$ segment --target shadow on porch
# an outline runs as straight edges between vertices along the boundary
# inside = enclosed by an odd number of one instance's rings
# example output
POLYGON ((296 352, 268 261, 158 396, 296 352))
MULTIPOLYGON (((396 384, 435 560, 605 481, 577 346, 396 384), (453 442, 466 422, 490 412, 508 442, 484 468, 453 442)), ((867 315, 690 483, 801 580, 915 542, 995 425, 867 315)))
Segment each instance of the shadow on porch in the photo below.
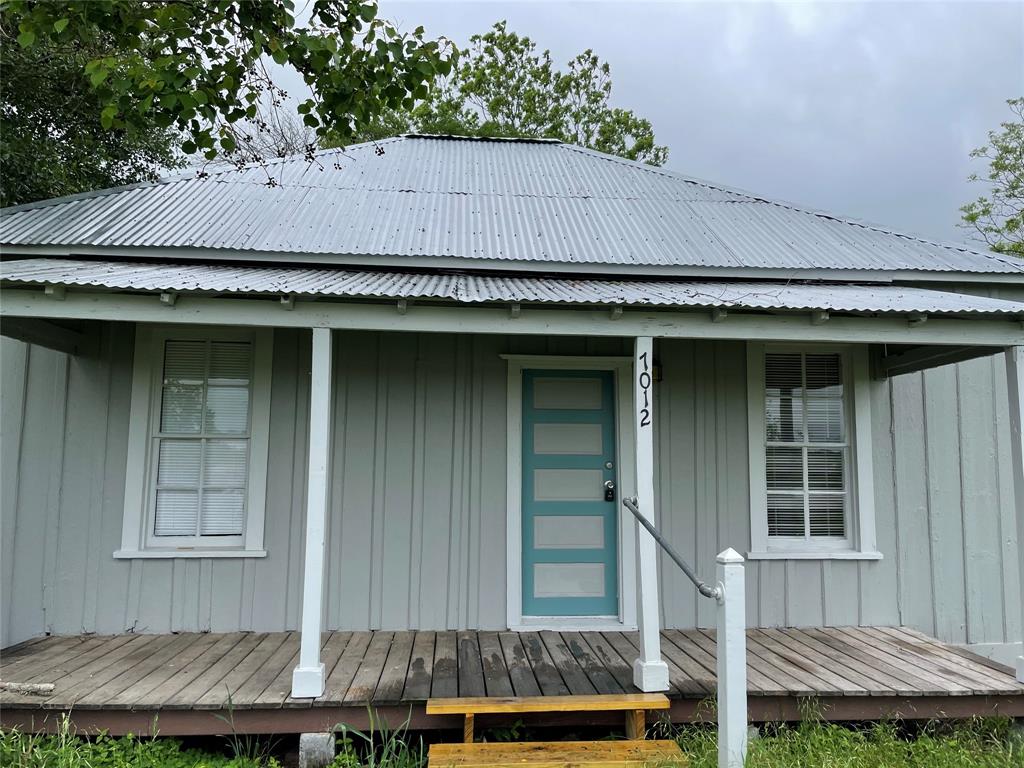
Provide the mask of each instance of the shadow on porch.
MULTIPOLYGON (((146 733, 156 727, 165 735, 208 734, 229 731, 228 719, 239 733, 282 733, 326 730, 341 722, 366 728, 370 706, 395 726, 410 717, 412 728, 462 727, 459 717, 425 715, 425 699, 460 696, 543 696, 633 692, 631 665, 639 641, 634 633, 602 632, 325 632, 321 651, 328 673, 325 695, 313 701, 290 698, 291 675, 298 658, 299 632, 42 637, 2 651, 0 679, 10 683, 51 683, 54 690, 41 695, 0 693, 0 723, 38 730, 51 730, 62 712, 70 712, 79 730, 146 733)), ((1024 689, 1010 669, 908 628, 855 628, 753 629, 747 632, 749 710, 751 721, 800 719, 807 705, 832 720, 953 717, 992 714, 1024 716, 1024 689)), ((667 630, 662 633, 662 652, 671 672, 671 720, 678 722, 711 717, 715 688, 715 637, 711 630, 667 630)), ((602 713, 563 715, 567 724, 604 724, 602 713)), ((543 723, 558 724, 548 714, 543 723)))

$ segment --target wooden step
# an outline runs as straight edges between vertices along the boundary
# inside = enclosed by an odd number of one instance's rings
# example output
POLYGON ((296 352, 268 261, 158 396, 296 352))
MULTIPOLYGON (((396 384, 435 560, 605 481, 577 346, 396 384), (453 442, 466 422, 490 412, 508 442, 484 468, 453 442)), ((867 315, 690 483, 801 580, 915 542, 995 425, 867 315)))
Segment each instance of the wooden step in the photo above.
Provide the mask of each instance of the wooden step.
POLYGON ((669 708, 670 702, 663 693, 641 694, 573 695, 563 696, 439 698, 429 699, 426 704, 426 714, 431 715, 518 713, 606 711, 660 710, 669 708))
POLYGON ((464 741, 471 744, 474 740, 474 719, 477 714, 615 711, 625 712, 625 732, 629 739, 644 739, 646 723, 646 710, 666 710, 671 706, 668 698, 661 693, 579 695, 524 697, 474 697, 429 699, 426 704, 426 715, 464 715, 464 741))
POLYGON ((672 740, 627 740, 615 741, 501 743, 435 744, 429 748, 428 762, 429 768, 572 768, 593 766, 599 768, 658 768, 672 766, 685 766, 687 761, 679 746, 672 740))

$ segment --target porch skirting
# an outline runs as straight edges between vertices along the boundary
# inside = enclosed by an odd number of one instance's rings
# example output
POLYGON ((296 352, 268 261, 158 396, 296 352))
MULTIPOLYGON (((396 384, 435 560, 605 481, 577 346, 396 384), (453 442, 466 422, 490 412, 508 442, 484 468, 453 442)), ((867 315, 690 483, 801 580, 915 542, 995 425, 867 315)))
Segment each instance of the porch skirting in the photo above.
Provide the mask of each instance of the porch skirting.
MULTIPOLYGON (((631 664, 639 646, 637 634, 612 632, 324 632, 321 653, 326 669, 325 694, 313 700, 291 698, 291 677, 299 652, 299 632, 42 637, 2 651, 0 680, 55 684, 47 697, 0 693, 0 725, 53 730, 62 712, 69 712, 79 730, 108 729, 111 733, 214 734, 231 730, 253 733, 286 733, 330 728, 341 723, 365 728, 371 707, 394 727, 408 718, 414 728, 460 727, 457 719, 424 715, 423 704, 428 697, 568 695, 633 692, 631 664)), ((748 631, 749 704, 751 720, 793 720, 813 710, 828 719, 925 718, 997 714, 1024 716, 1024 689, 1009 668, 909 629, 859 628, 752 629, 748 631)), ((673 722, 712 718, 715 686, 715 637, 711 630, 664 630, 661 651, 670 671, 673 722)), ((564 716, 564 723, 599 723, 602 714, 564 716)))

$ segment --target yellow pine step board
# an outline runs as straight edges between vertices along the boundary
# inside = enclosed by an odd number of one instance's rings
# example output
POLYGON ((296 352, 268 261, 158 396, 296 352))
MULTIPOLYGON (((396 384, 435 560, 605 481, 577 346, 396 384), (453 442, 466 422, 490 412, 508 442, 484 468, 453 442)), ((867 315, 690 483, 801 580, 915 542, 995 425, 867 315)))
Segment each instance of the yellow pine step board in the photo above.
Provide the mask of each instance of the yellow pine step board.
POLYGON ((572 695, 564 696, 434 698, 426 702, 426 714, 431 715, 558 712, 657 710, 669 708, 670 702, 664 694, 651 694, 572 695))
POLYGON ((434 744, 429 748, 428 762, 429 768, 577 768, 593 767, 600 768, 656 768, 687 765, 687 760, 677 744, 670 740, 627 740, 619 741, 441 744, 434 744))

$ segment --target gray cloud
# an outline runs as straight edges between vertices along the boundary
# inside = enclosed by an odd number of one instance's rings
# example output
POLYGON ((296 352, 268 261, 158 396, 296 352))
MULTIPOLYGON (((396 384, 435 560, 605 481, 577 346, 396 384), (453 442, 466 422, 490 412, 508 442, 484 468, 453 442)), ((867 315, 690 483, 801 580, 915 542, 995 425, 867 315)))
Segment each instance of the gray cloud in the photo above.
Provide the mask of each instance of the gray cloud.
POLYGON ((461 44, 503 17, 514 31, 528 35, 562 62, 589 46, 612 65, 614 101, 652 120, 659 140, 670 147, 670 169, 743 189, 941 239, 966 240, 970 235, 956 227, 959 206, 977 194, 965 178, 980 165, 969 162, 968 150, 984 142, 988 131, 1009 115, 1004 100, 1024 94, 1024 3, 802 3, 771 5, 763 3, 529 2, 414 2, 382 0, 381 13, 406 29, 422 24, 430 35, 446 35, 461 44))

